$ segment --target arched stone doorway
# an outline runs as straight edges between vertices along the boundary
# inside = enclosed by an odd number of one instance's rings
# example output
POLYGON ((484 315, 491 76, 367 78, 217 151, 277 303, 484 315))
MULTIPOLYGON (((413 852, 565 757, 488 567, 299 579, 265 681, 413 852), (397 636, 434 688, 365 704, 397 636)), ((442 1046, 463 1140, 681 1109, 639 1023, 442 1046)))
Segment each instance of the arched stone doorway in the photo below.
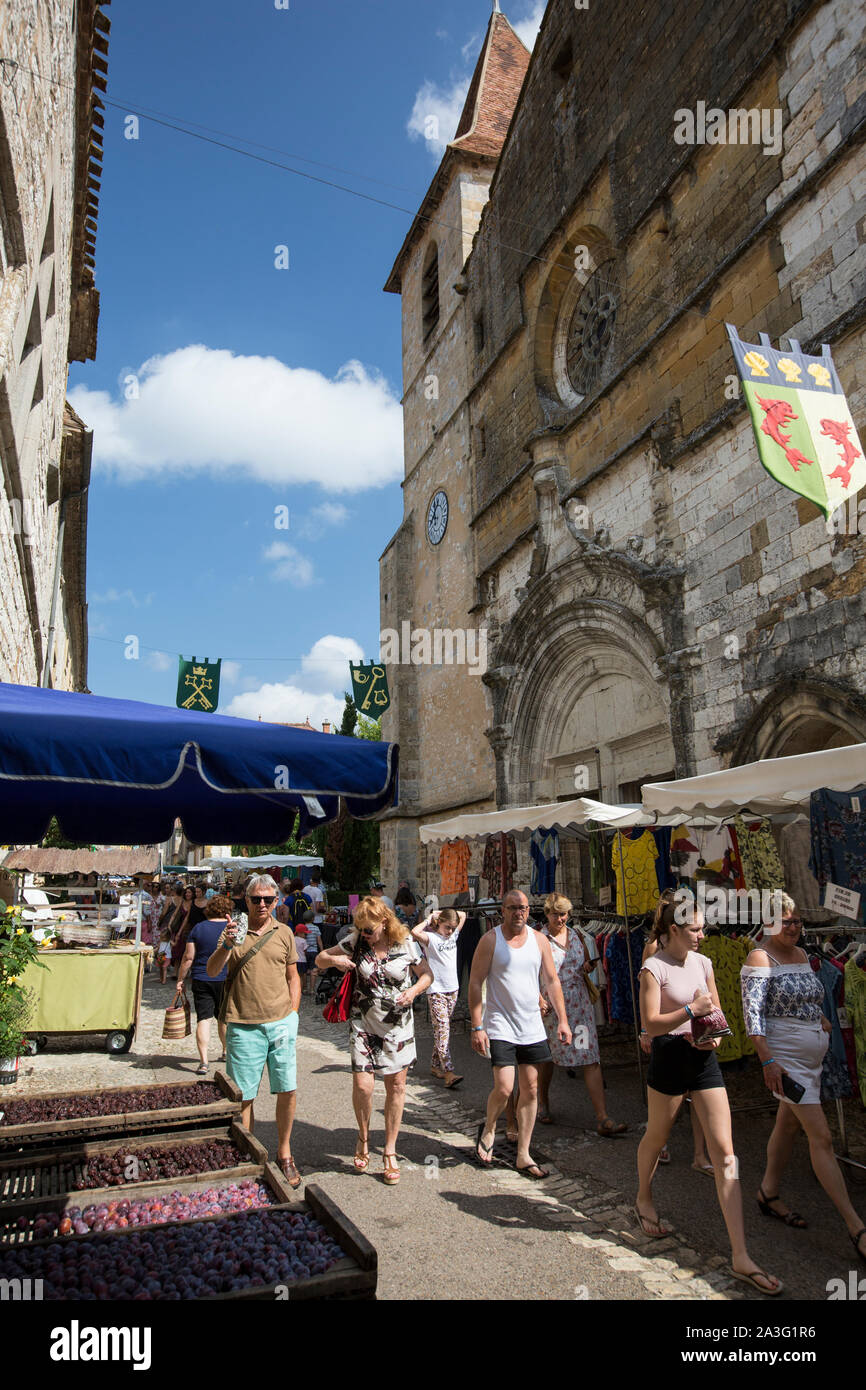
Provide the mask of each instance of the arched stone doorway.
MULTIPOLYGON (((572 799, 583 794, 615 802, 640 798, 634 789, 644 781, 673 776, 675 757, 670 727, 668 691, 658 664, 662 645, 645 620, 620 603, 583 598, 536 612, 532 625, 524 613, 520 638, 512 631, 510 643, 496 653, 509 659, 493 685, 498 721, 493 742, 505 795, 501 804, 524 805, 572 799)), ((577 896, 587 868, 577 841, 563 841, 561 885, 570 896, 577 896)))
POLYGON ((866 740, 866 699, 823 682, 805 681, 773 692, 762 704, 745 729, 733 753, 731 765, 741 765, 752 761, 849 746, 866 740))

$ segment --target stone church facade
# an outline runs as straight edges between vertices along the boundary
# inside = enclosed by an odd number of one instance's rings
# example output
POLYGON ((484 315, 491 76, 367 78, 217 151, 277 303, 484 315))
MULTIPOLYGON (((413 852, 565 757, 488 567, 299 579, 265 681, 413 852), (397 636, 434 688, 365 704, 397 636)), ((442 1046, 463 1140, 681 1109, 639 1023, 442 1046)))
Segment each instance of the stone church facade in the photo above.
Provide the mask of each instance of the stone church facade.
MULTIPOLYGON (((418 826, 456 813, 591 795, 618 802, 637 800, 642 782, 866 740, 866 544, 852 512, 831 528, 813 505, 774 482, 761 466, 724 326, 732 322, 746 341, 796 339, 810 353, 829 343, 861 438, 866 432, 866 381, 862 352, 866 317, 866 59, 856 0, 665 5, 650 15, 636 2, 577 10, 570 0, 550 0, 531 60, 501 13, 493 14, 461 122, 385 285, 402 296, 405 434, 404 521, 380 560, 381 628, 485 629, 489 648, 485 675, 458 664, 394 665, 383 736, 401 743, 400 805, 382 824, 382 876, 435 891, 439 858, 419 845, 418 826), (755 112, 731 143, 678 143, 676 112, 755 112)), ((565 888, 578 893, 576 861, 567 859, 565 888)))
POLYGON ((102 98, 106 85, 109 22, 96 0, 13 0, 0 11, 0 437, 0 681, 85 690, 87 677, 85 556, 92 434, 65 401, 69 361, 87 361, 95 356, 98 306, 94 277, 95 240, 102 157, 102 98))

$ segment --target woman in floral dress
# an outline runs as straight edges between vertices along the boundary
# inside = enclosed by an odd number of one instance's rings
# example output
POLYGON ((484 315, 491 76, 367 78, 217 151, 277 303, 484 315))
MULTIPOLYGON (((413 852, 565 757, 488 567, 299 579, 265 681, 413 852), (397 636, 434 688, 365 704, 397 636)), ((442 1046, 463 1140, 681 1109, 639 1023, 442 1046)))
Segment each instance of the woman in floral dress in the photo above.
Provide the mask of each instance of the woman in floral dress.
POLYGON ((381 898, 364 897, 353 914, 353 930, 334 947, 321 952, 315 960, 319 970, 335 968, 356 971, 351 1012, 351 1058, 353 1078, 353 1104, 358 1125, 358 1140, 353 1161, 356 1171, 365 1172, 369 1163, 369 1127, 372 1113, 375 1072, 382 1073, 386 1091, 383 1169, 385 1185, 396 1185, 400 1176, 396 1158, 396 1146, 403 1110, 407 1069, 416 1059, 413 1006, 415 998, 428 989, 434 978, 416 941, 381 898))
POLYGON ((542 989, 540 1001, 553 1061, 539 1065, 539 1122, 553 1123, 549 1108, 549 1092, 555 1064, 567 1068, 582 1067, 587 1089, 596 1114, 598 1135, 607 1138, 622 1134, 628 1129, 625 1123, 616 1123, 607 1115, 594 1010, 586 980, 592 969, 580 934, 568 925, 568 916, 573 904, 566 898, 551 892, 543 902, 548 925, 542 929, 550 940, 554 962, 563 991, 572 1039, 571 1045, 564 1045, 558 1040, 555 1014, 542 989))

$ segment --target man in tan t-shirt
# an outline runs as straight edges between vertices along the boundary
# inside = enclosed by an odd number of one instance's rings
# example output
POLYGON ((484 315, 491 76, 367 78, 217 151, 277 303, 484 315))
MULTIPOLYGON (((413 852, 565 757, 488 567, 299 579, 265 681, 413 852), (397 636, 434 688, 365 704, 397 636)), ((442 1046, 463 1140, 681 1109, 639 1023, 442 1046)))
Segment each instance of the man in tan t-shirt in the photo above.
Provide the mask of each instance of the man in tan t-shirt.
POLYGON ((225 1008, 227 1073, 242 1091, 243 1103, 241 1122, 252 1132, 254 1124, 253 1105, 267 1064, 271 1093, 276 1095, 276 1119, 278 1130, 278 1163, 293 1188, 299 1187, 302 1179, 291 1155, 291 1133, 296 1107, 296 1044, 301 983, 297 968, 298 957, 293 930, 273 916, 280 892, 272 877, 260 874, 251 878, 246 890, 248 932, 238 945, 239 924, 230 920, 206 966, 209 976, 216 976, 227 963, 228 970, 223 998, 225 1008))

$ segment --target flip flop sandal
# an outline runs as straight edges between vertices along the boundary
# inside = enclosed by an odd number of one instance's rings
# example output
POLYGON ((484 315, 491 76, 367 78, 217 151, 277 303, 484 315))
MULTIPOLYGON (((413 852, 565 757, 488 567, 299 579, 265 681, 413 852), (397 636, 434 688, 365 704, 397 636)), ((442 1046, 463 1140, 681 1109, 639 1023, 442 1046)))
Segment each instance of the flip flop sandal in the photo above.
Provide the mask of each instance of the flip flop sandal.
POLYGON ((537 1118, 538 1122, 544 1124, 554 1124, 554 1119, 548 1110, 538 1112, 537 1118))
POLYGON ((488 1155, 491 1155, 495 1144, 495 1140, 488 1146, 483 1145, 482 1140, 482 1135, 484 1131, 486 1121, 482 1121, 478 1128, 474 1152, 476 1162, 485 1169, 492 1167, 492 1158, 481 1159, 479 1150, 488 1155))
POLYGON ((659 1155, 658 1162, 661 1165, 666 1165, 671 1163, 671 1155, 666 1145, 661 1151, 659 1155))
POLYGON ((611 1138, 617 1137, 623 1134, 627 1131, 628 1127, 626 1123, 622 1123, 616 1124, 609 1118, 597 1127, 597 1133, 600 1137, 611 1138))
POLYGON ((523 1167, 518 1166, 514 1167, 517 1173, 533 1181, 540 1181, 550 1176, 549 1171, 544 1169, 540 1168, 538 1164, 534 1163, 523 1167))
POLYGON ((673 1234, 672 1228, 664 1227, 661 1219, 654 1221, 648 1217, 643 1216, 639 1211, 637 1204, 635 1204, 633 1210, 644 1235, 652 1239, 663 1239, 673 1234), (659 1230, 654 1231, 646 1229, 648 1225, 660 1227, 659 1230))
POLYGON ((708 1162, 707 1164, 698 1164, 693 1162, 691 1166, 695 1172, 704 1174, 710 1178, 714 1179, 715 1175, 715 1171, 712 1164, 708 1162))
POLYGON ((446 1079, 445 1086, 446 1089, 455 1089, 462 1081, 464 1079, 462 1075, 451 1074, 449 1079, 446 1079))
POLYGON ((765 1272, 756 1267, 753 1271, 746 1273, 738 1272, 731 1267, 730 1272, 733 1277, 739 1281, 748 1284, 760 1293, 766 1296, 776 1296, 782 1292, 784 1286, 779 1281, 776 1288, 765 1288, 757 1282, 757 1277, 761 1277, 767 1280, 771 1279, 765 1272))

